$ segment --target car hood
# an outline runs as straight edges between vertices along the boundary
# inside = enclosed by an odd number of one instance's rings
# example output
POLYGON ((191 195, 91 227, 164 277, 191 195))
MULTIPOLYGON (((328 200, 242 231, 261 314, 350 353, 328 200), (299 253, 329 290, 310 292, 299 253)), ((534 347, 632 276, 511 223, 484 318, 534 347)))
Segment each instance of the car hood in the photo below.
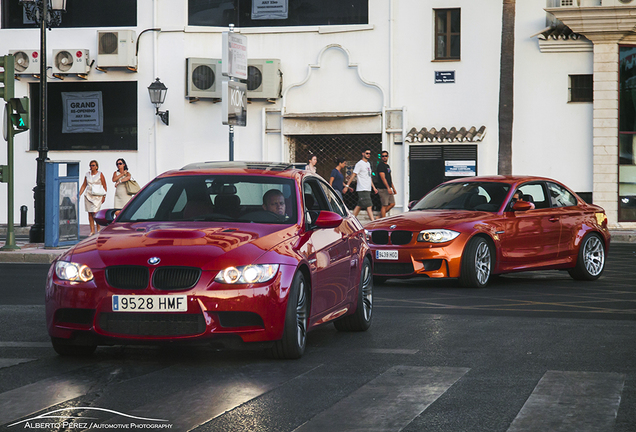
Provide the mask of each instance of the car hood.
POLYGON ((148 260, 153 257, 160 258, 160 266, 187 266, 198 267, 204 270, 218 270, 231 265, 235 266, 250 264, 263 254, 277 245, 297 235, 299 228, 295 225, 290 226, 240 223, 232 224, 214 224, 161 222, 115 223, 75 246, 71 256, 65 259, 86 264, 93 269, 116 265, 148 265, 148 260))
POLYGON ((424 229, 442 228, 451 229, 460 225, 473 225, 480 222, 492 219, 497 213, 478 211, 450 210, 422 210, 420 211, 411 211, 387 218, 383 218, 370 223, 365 226, 366 230, 391 229, 417 231, 424 229), (395 224, 396 228, 390 228, 395 224))

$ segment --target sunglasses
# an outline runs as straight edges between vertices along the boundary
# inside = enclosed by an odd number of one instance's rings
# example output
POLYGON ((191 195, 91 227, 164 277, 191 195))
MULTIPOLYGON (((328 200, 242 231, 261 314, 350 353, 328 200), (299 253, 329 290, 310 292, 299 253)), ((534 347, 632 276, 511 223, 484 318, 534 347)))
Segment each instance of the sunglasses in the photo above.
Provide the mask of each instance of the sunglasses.
POLYGON ((123 163, 119 162, 117 162, 117 165, 125 165, 123 163))
POLYGON ((388 155, 381 155, 382 158, 388 158, 388 155))
POLYGON ((370 155, 372 153, 368 152, 363 153, 366 155, 370 155))

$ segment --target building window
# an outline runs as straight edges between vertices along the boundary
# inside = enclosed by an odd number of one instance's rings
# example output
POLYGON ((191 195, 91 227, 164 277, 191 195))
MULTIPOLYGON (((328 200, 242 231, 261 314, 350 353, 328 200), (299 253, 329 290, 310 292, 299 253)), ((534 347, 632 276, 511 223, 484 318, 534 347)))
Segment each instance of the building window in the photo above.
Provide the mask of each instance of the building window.
POLYGON ((569 102, 593 102, 593 75, 569 75, 569 102))
MULTIPOLYGON (((67 0, 66 12, 62 14, 62 22, 59 27, 65 28, 78 27, 106 27, 137 26, 137 0, 129 0, 88 1, 84 0, 67 0)), ((36 23, 27 18, 23 8, 17 0, 13 1, 2 1, 2 28, 30 28, 37 27, 36 23)))
POLYGON ((619 222, 636 221, 636 46, 620 46, 619 51, 619 108, 619 153, 618 216, 619 222))
POLYGON ((435 60, 460 60, 460 45, 461 47, 460 28, 461 20, 460 9, 437 9, 435 12, 435 60))
MULTIPOLYGON (((137 150, 137 103, 137 82, 132 81, 118 82, 80 81, 76 82, 48 83, 47 113, 48 119, 47 127, 48 131, 47 142, 49 150, 53 151, 82 150, 99 151, 126 150, 137 150), (84 93, 101 92, 102 106, 102 117, 99 122, 101 126, 101 132, 80 132, 65 130, 64 117, 65 108, 62 94, 75 93, 84 93)), ((29 87, 31 106, 30 150, 37 150, 39 141, 40 117, 32 113, 38 113, 39 107, 39 83, 31 83, 29 87)))
POLYGON ((188 24, 192 26, 207 26, 228 27, 231 23, 238 27, 304 26, 368 24, 368 0, 213 0, 188 0, 188 24))

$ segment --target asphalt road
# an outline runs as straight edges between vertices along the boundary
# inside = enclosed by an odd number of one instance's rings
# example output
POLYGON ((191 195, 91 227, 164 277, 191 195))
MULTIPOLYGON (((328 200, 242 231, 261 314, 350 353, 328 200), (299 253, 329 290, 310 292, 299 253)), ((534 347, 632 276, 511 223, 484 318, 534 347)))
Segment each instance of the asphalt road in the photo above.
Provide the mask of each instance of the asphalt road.
POLYGON ((0 430, 99 430, 90 422, 101 423, 101 430, 127 427, 164 428, 179 431, 451 431, 461 432, 636 431, 636 285, 632 274, 636 264, 636 244, 614 244, 611 249, 605 273, 598 281, 587 283, 572 281, 566 272, 550 271, 503 276, 483 290, 460 289, 454 281, 420 280, 391 280, 375 289, 374 326, 367 333, 339 333, 329 324, 309 334, 307 353, 298 361, 277 361, 266 358, 258 351, 219 351, 210 347, 100 347, 92 358, 72 359, 56 356, 49 344, 44 323, 43 284, 48 265, 0 264, 0 430))

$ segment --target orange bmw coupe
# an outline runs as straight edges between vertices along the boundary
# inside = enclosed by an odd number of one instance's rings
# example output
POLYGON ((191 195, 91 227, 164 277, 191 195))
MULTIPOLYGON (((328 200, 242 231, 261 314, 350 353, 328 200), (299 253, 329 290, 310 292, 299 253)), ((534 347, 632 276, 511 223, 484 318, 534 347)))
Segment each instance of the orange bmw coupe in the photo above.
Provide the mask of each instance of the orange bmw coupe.
POLYGON ((365 227, 374 258, 373 274, 375 283, 382 283, 388 278, 406 278, 418 276, 433 278, 458 278, 461 285, 468 287, 485 287, 493 275, 530 270, 553 269, 567 270, 575 280, 594 280, 600 277, 604 269, 610 238, 605 211, 599 206, 586 203, 566 186, 552 179, 529 176, 490 176, 457 179, 441 184, 412 206, 406 213, 374 221, 365 227))

